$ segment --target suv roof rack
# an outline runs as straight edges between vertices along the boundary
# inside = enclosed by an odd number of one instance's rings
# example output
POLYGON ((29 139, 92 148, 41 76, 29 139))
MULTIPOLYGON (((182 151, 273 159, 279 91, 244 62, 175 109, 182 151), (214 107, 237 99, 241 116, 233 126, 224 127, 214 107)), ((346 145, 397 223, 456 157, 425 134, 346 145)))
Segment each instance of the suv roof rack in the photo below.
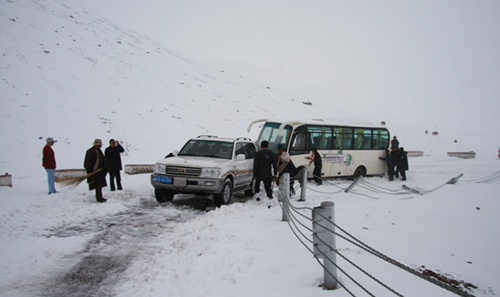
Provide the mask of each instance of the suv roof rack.
POLYGON ((212 138, 219 138, 217 136, 211 135, 200 135, 196 137, 199 138, 203 138, 201 137, 212 138))
POLYGON ((250 138, 244 137, 239 137, 235 139, 237 140, 241 140, 252 141, 250 138))

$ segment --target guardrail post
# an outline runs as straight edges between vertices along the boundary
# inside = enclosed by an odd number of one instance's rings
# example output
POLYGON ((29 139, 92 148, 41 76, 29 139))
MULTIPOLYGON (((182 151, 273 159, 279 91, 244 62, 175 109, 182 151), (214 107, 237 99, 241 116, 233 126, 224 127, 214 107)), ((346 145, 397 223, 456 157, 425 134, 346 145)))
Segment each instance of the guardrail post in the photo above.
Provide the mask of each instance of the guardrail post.
POLYGON ((289 204, 290 188, 290 174, 288 173, 283 173, 283 174, 280 178, 279 182, 278 201, 283 203, 282 204, 282 221, 290 221, 289 214, 289 207, 288 202, 289 204))
POLYGON ((301 182, 301 195, 299 201, 306 201, 306 189, 308 173, 308 169, 305 167, 303 167, 302 170, 302 178, 300 184, 301 182))
POLYGON ((347 193, 362 180, 363 180, 364 177, 362 176, 360 176, 355 180, 354 181, 347 189, 346 188, 344 192, 347 193))
POLYGON ((338 284, 337 280, 336 261, 336 252, 335 254, 336 247, 334 233, 334 203, 331 201, 324 201, 319 207, 315 207, 312 214, 313 228, 313 242, 314 256, 318 258, 323 258, 324 266, 324 288, 330 290, 337 288, 338 284))

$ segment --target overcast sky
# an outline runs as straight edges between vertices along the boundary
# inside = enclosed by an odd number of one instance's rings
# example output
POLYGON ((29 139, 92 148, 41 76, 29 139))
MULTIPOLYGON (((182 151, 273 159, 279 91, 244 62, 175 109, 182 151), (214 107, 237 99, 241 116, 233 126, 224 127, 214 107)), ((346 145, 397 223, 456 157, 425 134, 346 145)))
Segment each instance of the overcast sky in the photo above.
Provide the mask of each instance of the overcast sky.
POLYGON ((144 0, 70 0, 70 2, 151 37, 171 48, 192 57, 236 60, 254 64, 333 89, 343 96, 361 102, 379 102, 403 113, 419 112, 430 117, 450 116, 465 121, 486 121, 495 124, 500 104, 500 0, 465 1, 461 0, 377 1, 295 0, 215 0, 144 0))

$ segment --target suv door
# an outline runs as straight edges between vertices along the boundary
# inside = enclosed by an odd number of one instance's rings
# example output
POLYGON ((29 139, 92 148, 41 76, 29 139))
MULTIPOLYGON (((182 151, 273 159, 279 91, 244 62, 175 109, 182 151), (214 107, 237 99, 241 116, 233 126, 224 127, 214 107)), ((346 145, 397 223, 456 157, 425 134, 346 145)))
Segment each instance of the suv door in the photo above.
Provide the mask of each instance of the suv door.
POLYGON ((234 158, 236 159, 235 164, 235 168, 237 172, 235 176, 235 188, 244 187, 250 186, 253 178, 253 160, 255 156, 256 150, 255 145, 251 142, 237 142, 235 146, 235 151, 234 158), (242 153, 245 157, 245 160, 239 161, 235 158, 242 153))

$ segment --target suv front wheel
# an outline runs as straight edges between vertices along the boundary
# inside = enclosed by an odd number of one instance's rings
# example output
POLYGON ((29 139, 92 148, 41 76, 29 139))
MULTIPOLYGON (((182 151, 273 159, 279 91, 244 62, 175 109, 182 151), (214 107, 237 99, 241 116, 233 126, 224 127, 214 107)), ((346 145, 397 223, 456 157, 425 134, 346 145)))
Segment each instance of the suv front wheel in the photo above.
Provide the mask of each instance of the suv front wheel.
POLYGON ((172 201, 174 197, 175 193, 171 191, 164 189, 155 188, 155 196, 156 200, 160 203, 163 203, 168 201, 172 201))
POLYGON ((221 193, 217 194, 214 194, 214 202, 217 207, 219 207, 222 205, 226 205, 230 203, 231 201, 233 188, 232 190, 232 183, 230 179, 226 179, 224 182, 223 187, 221 193))

